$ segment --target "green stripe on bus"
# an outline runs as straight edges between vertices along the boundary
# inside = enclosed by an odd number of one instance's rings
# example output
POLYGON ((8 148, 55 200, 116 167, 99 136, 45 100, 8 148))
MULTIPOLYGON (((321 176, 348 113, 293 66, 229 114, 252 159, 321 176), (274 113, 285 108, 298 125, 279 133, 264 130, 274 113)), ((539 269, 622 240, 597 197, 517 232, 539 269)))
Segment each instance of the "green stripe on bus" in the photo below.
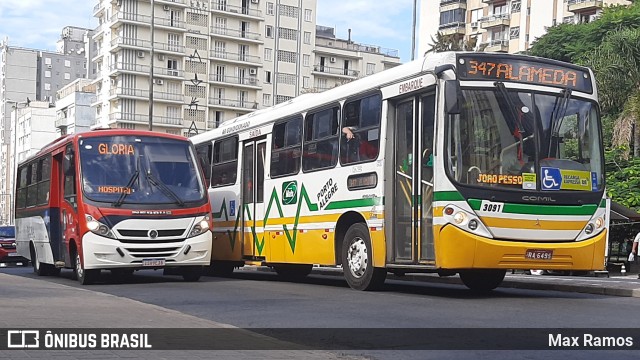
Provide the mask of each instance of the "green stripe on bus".
MULTIPOLYGON (((574 206, 564 206, 535 204, 513 204, 505 203, 502 212, 505 213, 539 215, 593 215, 593 214, 598 206, 594 204, 590 205, 574 206)), ((478 199, 470 199, 468 202, 473 210, 480 210, 482 201, 478 199)))
POLYGON ((332 210, 350 208, 364 207, 368 207, 377 205, 381 201, 376 198, 367 198, 363 199, 357 199, 351 200, 335 201, 328 204, 325 208, 325 210, 332 210))
POLYGON ((434 192, 434 201, 464 201, 465 199, 459 192, 455 191, 442 191, 438 192, 434 192))

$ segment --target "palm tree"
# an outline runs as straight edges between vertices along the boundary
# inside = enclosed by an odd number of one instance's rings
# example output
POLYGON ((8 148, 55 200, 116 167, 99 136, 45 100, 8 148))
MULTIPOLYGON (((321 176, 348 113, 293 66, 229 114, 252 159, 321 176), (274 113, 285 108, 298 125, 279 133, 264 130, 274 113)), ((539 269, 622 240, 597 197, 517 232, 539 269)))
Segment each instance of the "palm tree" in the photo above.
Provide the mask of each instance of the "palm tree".
POLYGON ((613 146, 626 145, 633 143, 633 157, 640 157, 640 29, 631 29, 627 28, 613 32, 594 50, 586 54, 580 62, 592 68, 595 74, 600 98, 603 109, 607 112, 620 115, 614 122, 613 146))

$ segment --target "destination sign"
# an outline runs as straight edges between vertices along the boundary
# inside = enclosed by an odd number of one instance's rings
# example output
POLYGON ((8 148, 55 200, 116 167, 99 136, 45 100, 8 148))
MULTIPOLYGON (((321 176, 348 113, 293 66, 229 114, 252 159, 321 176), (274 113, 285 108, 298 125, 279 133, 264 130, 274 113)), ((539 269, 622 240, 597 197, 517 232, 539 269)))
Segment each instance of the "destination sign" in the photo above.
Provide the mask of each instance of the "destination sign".
POLYGON ((134 155, 135 153, 133 145, 127 144, 117 144, 115 143, 111 144, 103 143, 99 143, 98 146, 98 153, 102 155, 134 155))
POLYGON ((515 58, 490 56, 479 54, 466 54, 458 58, 458 75, 461 80, 483 80, 506 81, 564 88, 587 93, 592 93, 593 89, 590 75, 588 71, 576 67, 564 66, 537 60, 532 60, 514 57, 515 58))

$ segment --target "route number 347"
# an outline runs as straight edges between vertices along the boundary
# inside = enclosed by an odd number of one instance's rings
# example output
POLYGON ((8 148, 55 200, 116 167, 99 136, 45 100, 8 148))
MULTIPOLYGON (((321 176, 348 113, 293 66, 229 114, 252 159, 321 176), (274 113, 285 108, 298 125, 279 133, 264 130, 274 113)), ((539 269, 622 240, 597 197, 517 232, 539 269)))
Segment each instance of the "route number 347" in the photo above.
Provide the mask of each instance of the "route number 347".
POLYGON ((489 212, 502 212, 504 204, 502 203, 493 202, 487 201, 482 201, 480 210, 482 211, 489 212))

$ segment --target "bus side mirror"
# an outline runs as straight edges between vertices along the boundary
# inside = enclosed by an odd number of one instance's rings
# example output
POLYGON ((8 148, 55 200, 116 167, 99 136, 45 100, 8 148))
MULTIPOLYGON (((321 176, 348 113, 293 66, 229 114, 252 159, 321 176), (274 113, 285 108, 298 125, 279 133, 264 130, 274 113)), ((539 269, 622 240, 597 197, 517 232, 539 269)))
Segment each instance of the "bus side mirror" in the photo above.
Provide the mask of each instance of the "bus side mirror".
POLYGON ((451 115, 460 114, 460 104, 462 99, 461 92, 460 84, 458 80, 446 80, 444 84, 445 107, 445 111, 451 115))

